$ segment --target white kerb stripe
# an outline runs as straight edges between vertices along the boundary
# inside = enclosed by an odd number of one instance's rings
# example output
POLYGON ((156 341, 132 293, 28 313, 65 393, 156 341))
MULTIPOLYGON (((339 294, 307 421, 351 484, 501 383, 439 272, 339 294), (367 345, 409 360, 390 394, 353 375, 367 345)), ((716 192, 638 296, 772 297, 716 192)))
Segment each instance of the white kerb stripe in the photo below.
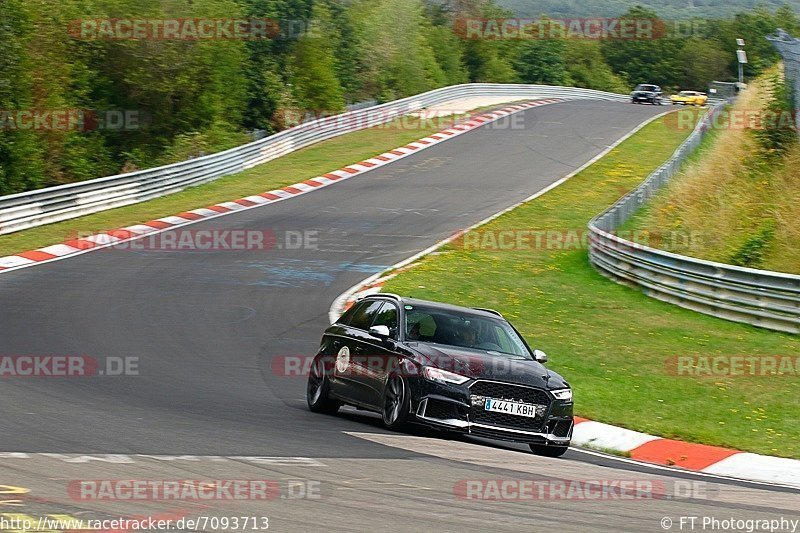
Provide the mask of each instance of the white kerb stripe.
POLYGON ((100 245, 112 243, 121 240, 120 238, 104 233, 92 235, 82 238, 81 240, 89 241, 100 245))
POLYGON ((346 171, 339 169, 329 172, 328 173, 328 174, 332 174, 343 178, 348 177, 352 174, 346 171))
POLYGON ((293 185, 291 185, 291 186, 304 192, 308 192, 315 189, 316 187, 303 183, 297 183, 293 185))
POLYGON ((383 165, 387 163, 387 161, 383 161, 375 158, 371 158, 364 161, 374 164, 375 166, 379 166, 383 165))
POLYGON ((62 256, 71 254, 80 251, 80 249, 64 244, 56 244, 37 250, 39 251, 57 256, 62 256))
POLYGON ((157 230, 156 228, 141 224, 137 224, 139 225, 134 225, 122 228, 124 230, 130 231, 130 232, 138 234, 144 234, 152 232, 157 230))
POLYGON ((230 201, 228 202, 223 202, 216 204, 218 206, 227 208, 233 210, 238 210, 245 209, 245 206, 242 206, 242 205, 235 202, 230 201))
POLYGON ((702 470, 706 473, 721 475, 738 478, 753 479, 761 481, 800 486, 800 460, 775 457, 744 452, 732 455, 702 470))
POLYGON ((13 267, 35 263, 37 262, 23 257, 17 256, 7 256, 5 257, 0 257, 0 267, 10 268, 13 267))
POLYGON ((173 225, 179 225, 186 224, 190 220, 177 216, 167 216, 156 220, 167 223, 173 225))
POLYGON ((189 212, 205 217, 214 216, 219 214, 218 212, 207 208, 199 208, 189 211, 189 212))
POLYGON ((252 195, 254 196, 249 196, 244 198, 244 199, 254 203, 259 204, 269 203, 271 201, 270 200, 261 196, 257 195, 252 195))
POLYGON ((572 440, 573 444, 593 446, 599 448, 616 450, 626 452, 634 449, 648 442, 661 439, 658 437, 593 421, 588 421, 577 424, 574 429, 572 440))

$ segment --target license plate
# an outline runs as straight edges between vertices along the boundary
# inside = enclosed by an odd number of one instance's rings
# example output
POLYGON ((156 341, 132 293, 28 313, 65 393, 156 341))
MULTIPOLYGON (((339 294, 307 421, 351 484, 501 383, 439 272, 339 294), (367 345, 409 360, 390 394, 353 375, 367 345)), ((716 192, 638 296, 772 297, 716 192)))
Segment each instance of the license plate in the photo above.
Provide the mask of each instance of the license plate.
POLYGON ((536 417, 536 405, 486 398, 484 406, 485 411, 496 412, 533 418, 536 417))

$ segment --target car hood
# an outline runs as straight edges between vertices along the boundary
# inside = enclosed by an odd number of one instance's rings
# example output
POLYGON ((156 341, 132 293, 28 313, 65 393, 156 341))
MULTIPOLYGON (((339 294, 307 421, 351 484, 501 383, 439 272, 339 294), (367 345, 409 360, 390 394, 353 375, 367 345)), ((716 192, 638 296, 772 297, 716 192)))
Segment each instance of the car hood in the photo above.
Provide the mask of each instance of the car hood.
POLYGON ((656 91, 640 90, 638 91, 633 91, 632 94, 635 95, 650 95, 658 93, 656 91))
POLYGON ((407 344, 408 348, 429 360, 431 365, 445 370, 476 379, 486 379, 536 387, 553 390, 568 387, 568 383, 558 374, 548 369, 543 365, 532 359, 519 359, 504 355, 475 349, 425 343, 414 342, 407 344))

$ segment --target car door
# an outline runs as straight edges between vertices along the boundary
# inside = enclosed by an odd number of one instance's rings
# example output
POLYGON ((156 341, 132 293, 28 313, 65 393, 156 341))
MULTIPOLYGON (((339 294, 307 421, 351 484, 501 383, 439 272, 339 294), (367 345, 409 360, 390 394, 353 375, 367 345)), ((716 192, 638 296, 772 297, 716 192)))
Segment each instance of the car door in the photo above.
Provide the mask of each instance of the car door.
POLYGON ((384 301, 370 326, 384 325, 389 329, 390 335, 389 339, 381 339, 369 333, 369 327, 357 333, 358 339, 354 361, 356 378, 365 391, 370 405, 380 407, 382 400, 384 386, 389 373, 397 369, 397 356, 392 347, 392 341, 399 339, 399 308, 393 301, 384 301))
POLYGON ((342 323, 342 333, 331 340, 331 354, 334 358, 333 369, 331 373, 331 386, 334 394, 360 405, 369 404, 370 396, 360 376, 360 365, 355 362, 358 353, 363 351, 360 341, 368 329, 383 304, 381 300, 366 300, 356 303, 352 313, 346 323, 342 323))

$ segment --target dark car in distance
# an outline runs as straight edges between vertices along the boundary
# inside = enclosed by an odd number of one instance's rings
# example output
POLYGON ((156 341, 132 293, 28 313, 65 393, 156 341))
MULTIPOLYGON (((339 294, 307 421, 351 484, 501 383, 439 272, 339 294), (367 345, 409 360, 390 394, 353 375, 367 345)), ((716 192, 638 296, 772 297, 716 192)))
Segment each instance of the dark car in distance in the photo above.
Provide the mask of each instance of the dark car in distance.
POLYGON ((662 105, 662 90, 660 86, 651 84, 638 84, 631 94, 631 102, 635 104, 638 103, 642 103, 646 102, 655 105, 662 105))
POLYGON ((380 413, 387 429, 400 429, 413 422, 444 430, 502 440, 527 443, 534 453, 555 457, 567 452, 573 429, 572 389, 562 377, 544 366, 548 356, 538 350, 532 350, 515 328, 495 310, 468 308, 386 294, 376 294, 361 298, 324 332, 320 348, 310 367, 307 389, 307 401, 311 411, 333 414, 343 405, 380 413))

